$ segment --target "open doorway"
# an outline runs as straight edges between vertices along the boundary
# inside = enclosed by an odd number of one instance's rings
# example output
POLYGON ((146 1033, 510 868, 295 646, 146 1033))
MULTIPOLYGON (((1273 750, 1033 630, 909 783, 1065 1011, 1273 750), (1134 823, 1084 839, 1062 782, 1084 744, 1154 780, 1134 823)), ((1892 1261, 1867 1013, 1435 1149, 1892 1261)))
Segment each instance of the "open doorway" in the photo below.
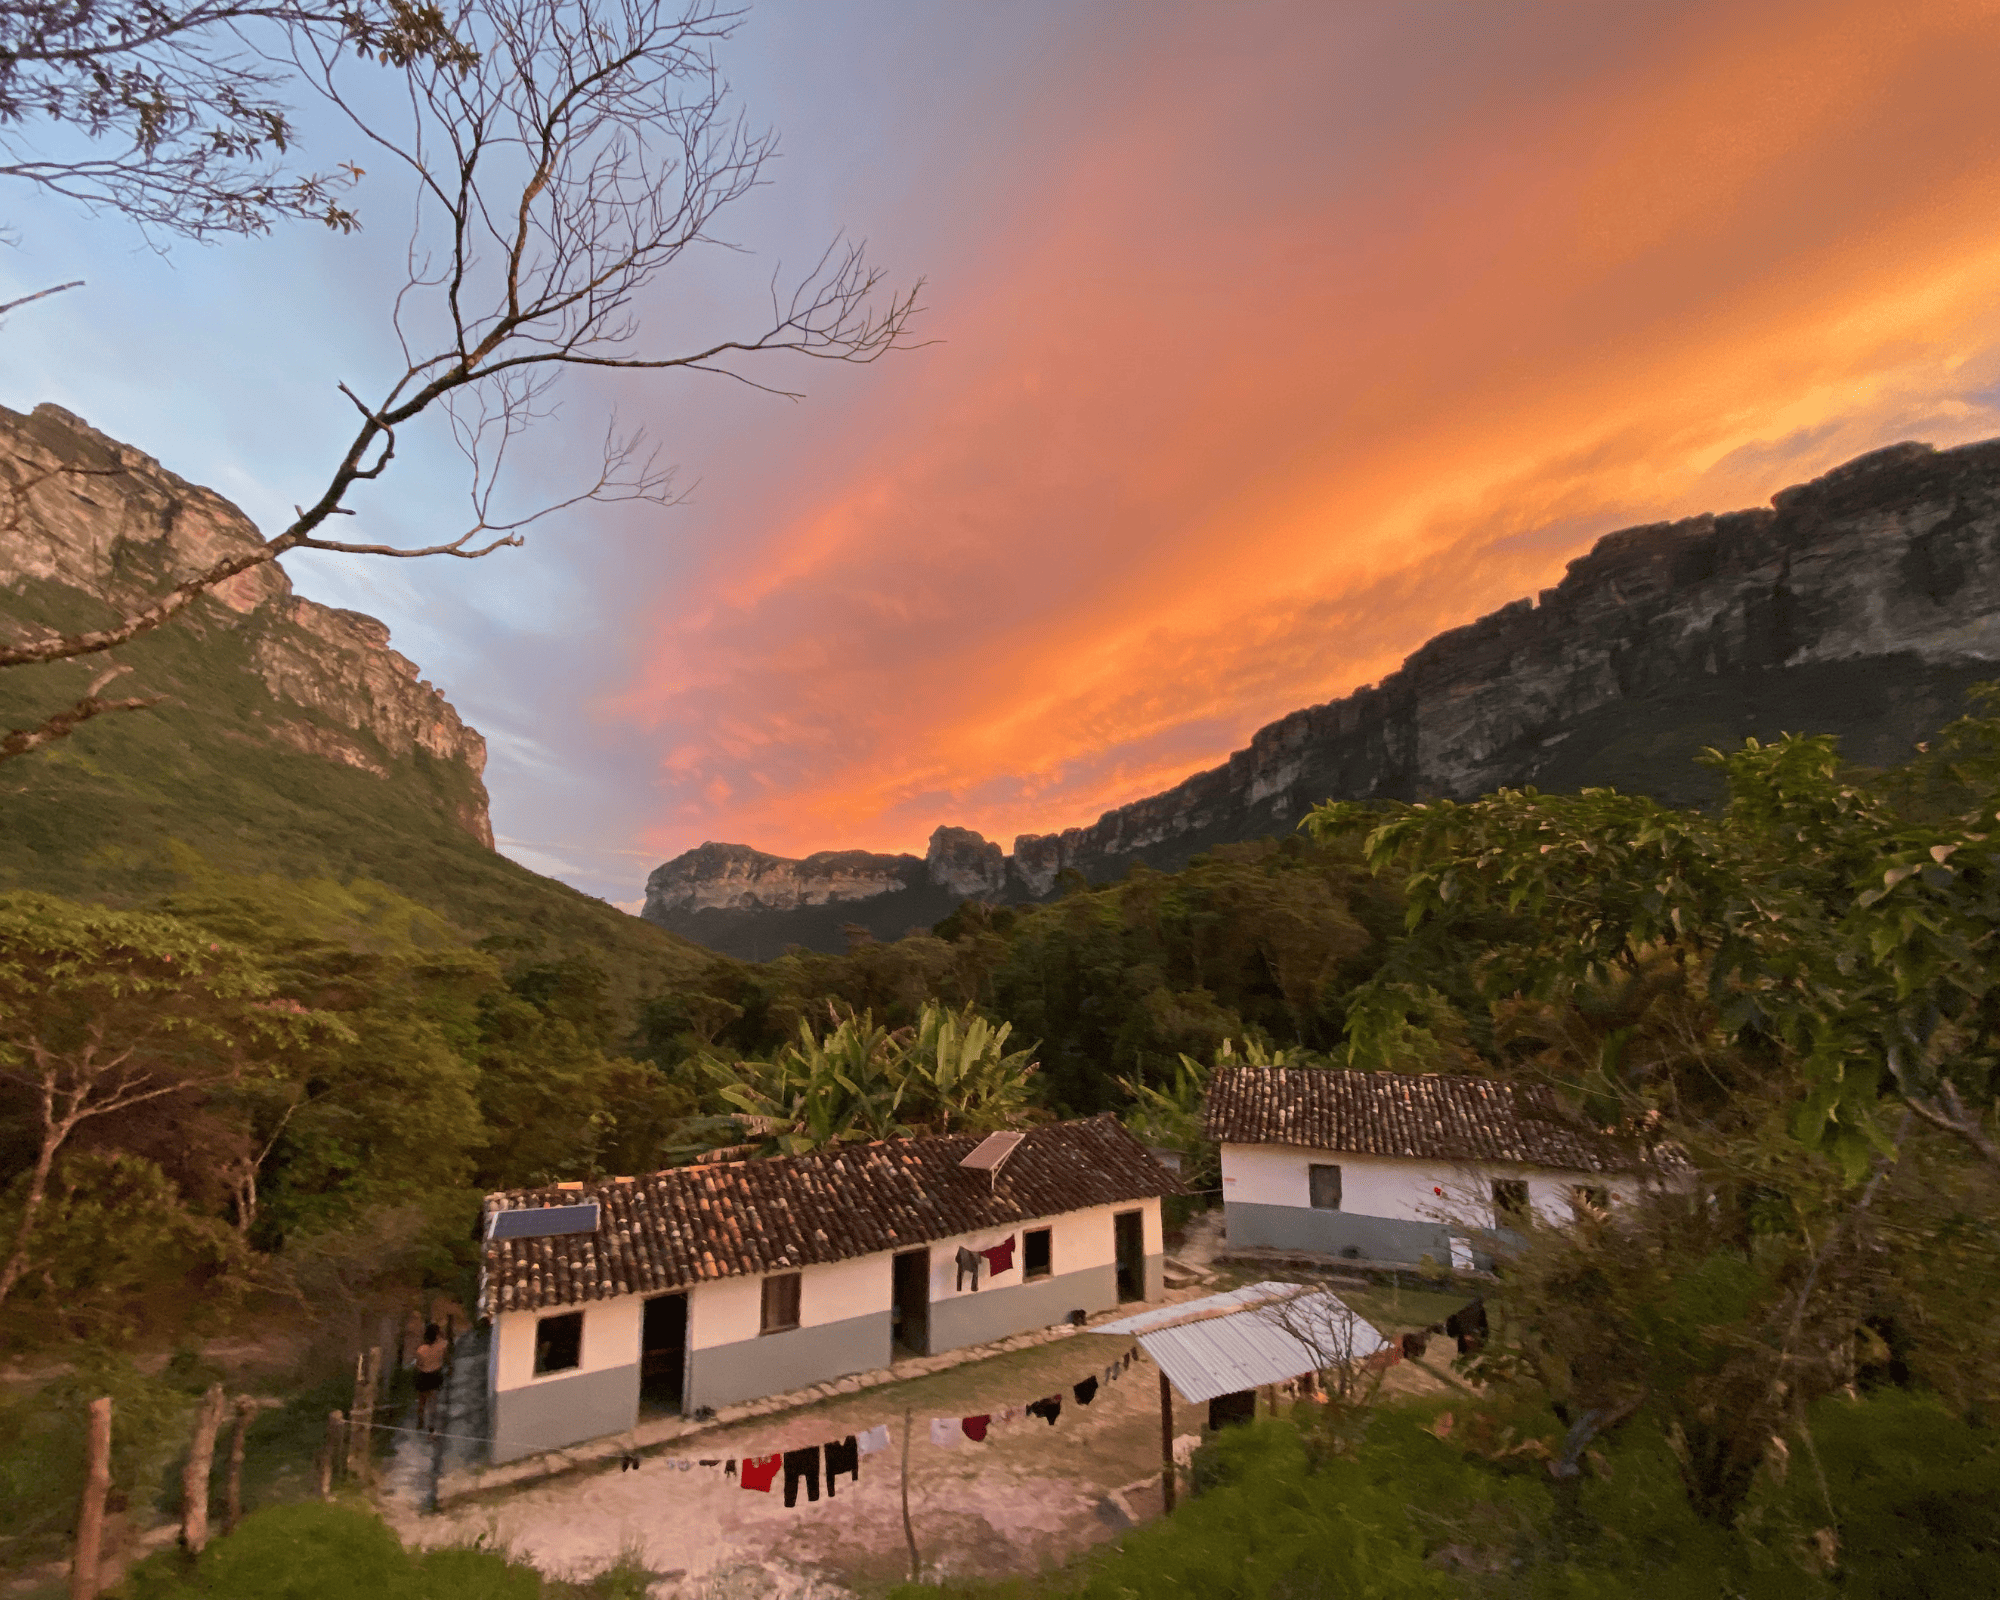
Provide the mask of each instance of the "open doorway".
POLYGON ((1132 1211, 1114 1214, 1117 1298, 1121 1303, 1145 1300, 1145 1267, 1143 1243, 1143 1212, 1132 1211))
POLYGON ((894 1259, 892 1285, 892 1359, 929 1355, 928 1317, 930 1294, 930 1250, 924 1249, 897 1254, 894 1259))
POLYGON ((641 1406, 648 1411, 678 1415, 683 1411, 687 1344, 688 1296, 683 1292, 655 1296, 645 1301, 641 1345, 641 1406))

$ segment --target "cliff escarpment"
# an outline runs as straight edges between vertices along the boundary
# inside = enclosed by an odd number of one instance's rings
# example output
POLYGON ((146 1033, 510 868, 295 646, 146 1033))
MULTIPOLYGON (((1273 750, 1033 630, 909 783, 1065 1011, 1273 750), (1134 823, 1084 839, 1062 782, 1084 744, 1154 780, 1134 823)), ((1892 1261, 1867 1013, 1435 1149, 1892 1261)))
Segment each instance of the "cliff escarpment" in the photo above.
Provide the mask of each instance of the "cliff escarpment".
MULTIPOLYGON (((948 901, 1046 899, 1066 870, 1103 880, 1138 862, 1170 870, 1211 845, 1287 831, 1324 799, 1467 797, 1512 784, 1562 790, 1603 783, 1685 804, 1715 798, 1715 777, 1692 761, 1702 747, 1792 731, 1836 732, 1853 760, 1892 763, 1961 708, 1964 689, 2000 669, 2000 440, 1943 450, 1908 442, 1874 452, 1775 496, 1768 507, 1632 528, 1606 535, 1551 588, 1428 641, 1383 682, 1270 723, 1222 765, 1062 834, 1017 836, 1011 854, 963 829, 938 829, 928 858, 841 855, 845 883, 883 887, 843 898, 846 921, 892 937, 914 889, 948 901)), ((745 892, 719 921, 707 867, 744 847, 707 845, 660 867, 649 882, 646 916, 716 947, 746 953, 742 937, 830 946, 800 913, 823 910, 809 866, 762 856, 755 895, 745 892)))
MULTIPOLYGON (((36 889, 83 899, 142 905, 180 886, 182 845, 229 874, 375 880, 428 907, 473 938, 492 938, 516 960, 580 956, 605 973, 607 1002, 621 1016, 707 959, 707 953, 494 852, 483 778, 485 744, 371 618, 300 598, 275 563, 251 568, 163 625, 116 648, 109 658, 129 668, 105 694, 163 698, 155 708, 86 721, 67 737, 0 765, 0 888, 36 889)), ((100 626, 258 535, 236 507, 52 406, 25 417, 0 409, 0 633, 21 639, 100 626)), ((98 657, 0 671, 0 726, 25 729, 75 700, 107 663, 98 657)))
MULTIPOLYGON (((263 541, 252 523, 230 502, 173 474, 152 458, 109 438, 60 408, 44 404, 25 417, 0 407, 0 624, 16 637, 29 637, 115 616, 161 593, 185 576, 263 541)), ((281 567, 268 561, 227 580, 171 624, 228 646, 217 653, 246 668, 265 693, 236 732, 385 779, 421 754, 437 786, 451 790, 448 809, 467 833, 492 847, 484 783, 485 743, 407 658, 389 648, 389 629, 374 619, 298 597, 281 567)), ((18 719, 40 687, 53 710, 66 674, 54 668, 13 668, 8 705, 18 719)), ((155 649, 149 635, 114 653, 144 681, 142 658, 155 649)), ((78 663, 69 676, 87 676, 94 668, 78 663)))

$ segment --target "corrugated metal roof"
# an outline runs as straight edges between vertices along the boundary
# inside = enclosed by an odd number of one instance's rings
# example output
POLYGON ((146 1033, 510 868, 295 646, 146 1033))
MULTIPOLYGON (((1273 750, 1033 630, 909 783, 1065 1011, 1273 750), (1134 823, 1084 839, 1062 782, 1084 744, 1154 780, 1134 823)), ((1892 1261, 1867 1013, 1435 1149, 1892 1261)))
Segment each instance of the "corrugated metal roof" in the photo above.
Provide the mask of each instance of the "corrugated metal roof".
POLYGON ((1172 1324, 1242 1309, 1258 1303, 1301 1293, 1304 1286, 1294 1282, 1266 1281, 1226 1292, 1177 1303, 1093 1327, 1092 1332, 1122 1336, 1135 1335, 1172 1324))
POLYGON ((1186 1402, 1197 1403, 1368 1357, 1387 1344, 1382 1335, 1330 1292, 1268 1283, 1096 1327, 1095 1332, 1132 1334, 1186 1402), (1227 1304, 1251 1297, 1262 1301, 1231 1312, 1227 1304), (1296 1292, 1273 1298, 1269 1291, 1284 1289, 1296 1292))

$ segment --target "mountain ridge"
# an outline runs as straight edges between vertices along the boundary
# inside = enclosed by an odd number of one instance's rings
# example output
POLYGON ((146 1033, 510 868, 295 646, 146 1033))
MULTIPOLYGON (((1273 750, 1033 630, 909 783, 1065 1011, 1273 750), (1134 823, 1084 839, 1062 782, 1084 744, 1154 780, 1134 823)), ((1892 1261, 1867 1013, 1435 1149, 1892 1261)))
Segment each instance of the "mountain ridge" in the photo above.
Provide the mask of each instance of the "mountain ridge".
POLYGON ((1606 781, 1688 804, 1714 797, 1709 779, 1687 761, 1702 745, 1801 730, 1839 732, 1855 760, 1900 761, 2000 659, 2000 439, 1939 450, 1916 441, 1889 445, 1773 495, 1769 506, 1635 526, 1603 535, 1553 586, 1430 639, 1379 683, 1273 720, 1221 764, 1062 833, 1017 835, 1011 852, 967 829, 939 827, 924 858, 827 851, 792 862, 734 845, 706 844, 660 865, 647 880, 647 919, 733 954, 780 939, 832 949, 831 936, 857 925, 886 938, 965 898, 1014 901, 1048 899, 1065 871, 1102 880, 1137 862, 1173 869, 1211 845, 1286 831, 1323 799, 1466 798, 1507 784, 1565 788, 1606 781))

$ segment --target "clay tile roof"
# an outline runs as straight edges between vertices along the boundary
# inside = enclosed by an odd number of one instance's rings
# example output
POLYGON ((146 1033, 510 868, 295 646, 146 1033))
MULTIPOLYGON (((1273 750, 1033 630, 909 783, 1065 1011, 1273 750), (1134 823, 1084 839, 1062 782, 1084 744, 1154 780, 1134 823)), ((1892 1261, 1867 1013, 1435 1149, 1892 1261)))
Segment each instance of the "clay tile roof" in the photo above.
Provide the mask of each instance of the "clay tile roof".
POLYGON ((699 1282, 829 1263, 1102 1205, 1182 1192, 1182 1186, 1108 1113, 1097 1118, 1032 1128, 996 1177, 958 1165, 983 1137, 971 1134, 831 1146, 803 1155, 680 1167, 626 1181, 585 1184, 583 1191, 540 1188, 488 1196, 487 1211, 595 1200, 602 1209, 594 1233, 486 1241, 482 1311, 492 1314, 683 1288, 699 1282))
POLYGON ((1241 1067, 1216 1071, 1203 1113, 1205 1137, 1224 1143, 1271 1144, 1426 1160, 1507 1162, 1585 1172, 1629 1172, 1646 1163, 1629 1144, 1580 1126, 1550 1093, 1537 1087, 1457 1075, 1349 1071, 1320 1068, 1241 1067))

